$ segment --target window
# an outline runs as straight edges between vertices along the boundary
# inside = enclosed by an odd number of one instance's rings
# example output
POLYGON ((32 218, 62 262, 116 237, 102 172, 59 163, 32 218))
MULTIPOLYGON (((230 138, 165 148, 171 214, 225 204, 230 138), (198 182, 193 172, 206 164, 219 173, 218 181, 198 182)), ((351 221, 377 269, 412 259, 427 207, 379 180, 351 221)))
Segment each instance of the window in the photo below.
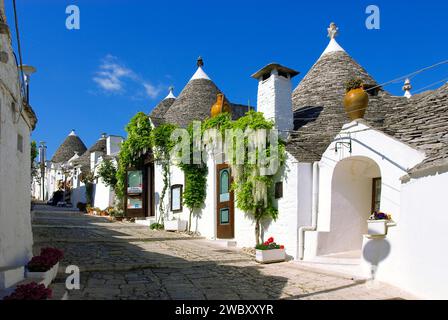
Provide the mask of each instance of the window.
POLYGON ((174 185, 172 186, 171 187, 171 197, 170 201, 171 209, 172 212, 178 212, 182 211, 182 190, 183 186, 181 185, 174 185))
POLYGON ((23 136, 19 134, 17 136, 17 150, 21 152, 23 152, 23 136))
POLYGON ((275 185, 275 199, 279 199, 283 197, 283 182, 276 182, 275 185))
POLYGON ((220 224, 222 225, 229 224, 230 222, 230 212, 229 208, 224 208, 220 209, 220 224))
POLYGON ((230 174, 229 169, 224 169, 220 171, 220 202, 225 202, 230 200, 230 190, 229 192, 230 184, 230 174))
POLYGON ((382 186, 381 178, 374 178, 372 181, 372 212, 379 211, 380 211, 381 191, 381 184, 382 186))

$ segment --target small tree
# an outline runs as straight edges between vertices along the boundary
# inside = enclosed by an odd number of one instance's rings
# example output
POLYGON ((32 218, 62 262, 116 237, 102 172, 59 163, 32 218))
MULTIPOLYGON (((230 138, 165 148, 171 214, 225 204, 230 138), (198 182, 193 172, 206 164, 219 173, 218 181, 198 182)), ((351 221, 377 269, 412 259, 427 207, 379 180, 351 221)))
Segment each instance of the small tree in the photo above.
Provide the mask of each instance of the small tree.
POLYGON ((163 188, 160 196, 159 203, 159 212, 158 225, 163 224, 163 218, 165 214, 165 210, 164 201, 166 194, 170 184, 170 152, 175 144, 171 140, 171 136, 172 132, 176 129, 176 126, 171 124, 163 124, 152 130, 151 135, 151 143, 153 150, 154 159, 160 164, 162 168, 163 184, 163 188))
POLYGON ((92 172, 88 169, 81 169, 81 176, 80 178, 81 182, 85 184, 85 189, 86 201, 87 205, 92 206, 93 202, 93 182, 96 178, 93 172, 92 172))
POLYGON ((110 159, 105 159, 98 168, 98 176, 102 178, 103 181, 106 186, 111 187, 115 190, 117 184, 117 180, 116 173, 117 175, 117 170, 114 164, 110 159))
POLYGON ((36 141, 32 141, 30 145, 30 151, 31 149, 30 155, 31 159, 31 174, 32 180, 36 177, 38 176, 38 168, 36 163, 36 159, 38 155, 38 150, 36 141))

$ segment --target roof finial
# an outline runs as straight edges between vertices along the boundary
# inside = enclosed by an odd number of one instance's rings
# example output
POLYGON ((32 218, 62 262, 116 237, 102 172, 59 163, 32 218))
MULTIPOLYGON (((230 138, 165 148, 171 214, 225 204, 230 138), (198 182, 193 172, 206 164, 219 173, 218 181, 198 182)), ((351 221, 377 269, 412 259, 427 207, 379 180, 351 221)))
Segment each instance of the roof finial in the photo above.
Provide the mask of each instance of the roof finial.
POLYGON ((339 34, 339 30, 335 23, 333 22, 331 22, 329 28, 327 28, 328 33, 328 37, 331 39, 333 39, 339 34))
POLYGON ((408 98, 412 97, 412 95, 410 91, 412 88, 412 84, 411 86, 410 80, 408 77, 405 81, 404 85, 402 89, 404 91, 405 91, 404 97, 408 98))
POLYGON ((174 92, 174 86, 171 85, 169 88, 169 94, 164 98, 167 99, 171 98, 176 99, 176 98, 173 92, 174 92))
POLYGON ((202 67, 204 65, 203 60, 201 56, 199 56, 197 60, 197 65, 198 67, 202 67))
POLYGON ((72 129, 69 135, 70 136, 76 136, 75 129, 72 129))

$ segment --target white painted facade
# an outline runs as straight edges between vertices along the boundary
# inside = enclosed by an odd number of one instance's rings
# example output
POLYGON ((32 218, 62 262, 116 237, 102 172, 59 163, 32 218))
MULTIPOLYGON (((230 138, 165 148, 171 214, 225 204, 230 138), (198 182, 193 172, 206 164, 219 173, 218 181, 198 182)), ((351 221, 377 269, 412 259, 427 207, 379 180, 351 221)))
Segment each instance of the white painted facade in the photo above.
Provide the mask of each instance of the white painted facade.
POLYGON ((448 173, 436 174, 415 178, 402 182, 408 170, 418 164, 425 158, 424 154, 393 138, 364 124, 362 120, 345 125, 341 132, 323 155, 319 165, 319 201, 316 232, 305 232, 305 261, 322 261, 327 254, 343 254, 349 252, 359 252, 360 264, 365 276, 369 276, 373 265, 376 269, 376 279, 390 283, 403 289, 418 297, 436 299, 448 299, 448 293, 442 283, 446 283, 448 279, 445 271, 448 266, 448 258, 441 253, 448 240, 445 229, 448 224, 447 211, 446 185, 448 185, 448 173), (366 237, 368 217, 371 213, 372 189, 372 180, 376 177, 382 177, 381 204, 379 210, 391 214, 395 225, 389 225, 387 237, 380 239, 370 239, 366 237), (336 142, 351 142, 353 151, 349 153, 349 145, 338 144, 338 152, 335 151, 336 142))
MULTIPOLYGON (((30 194, 31 186, 30 139, 30 134, 33 129, 35 118, 28 114, 22 102, 18 72, 13 53, 10 36, 6 34, 0 34, 0 49, 2 57, 0 64, 0 269, 23 265, 27 263, 32 254, 33 239, 32 235, 30 209, 31 198, 30 194)), ((4 1, 0 0, 0 14, 4 14, 4 1)), ((1 273, 0 279, 5 279, 1 273)))

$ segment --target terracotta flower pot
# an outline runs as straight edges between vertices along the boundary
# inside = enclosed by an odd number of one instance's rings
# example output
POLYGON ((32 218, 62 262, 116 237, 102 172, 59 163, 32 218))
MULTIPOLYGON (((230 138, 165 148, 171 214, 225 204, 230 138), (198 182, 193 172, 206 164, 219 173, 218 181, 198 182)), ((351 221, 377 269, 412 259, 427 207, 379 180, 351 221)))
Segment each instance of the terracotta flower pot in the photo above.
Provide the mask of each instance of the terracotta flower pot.
POLYGON ((363 88, 357 88, 353 89, 346 93, 343 103, 344 103, 345 110, 350 119, 353 120, 363 118, 365 113, 368 106, 369 99, 368 95, 363 88))
POLYGON ((221 113, 226 112, 231 112, 231 109, 229 105, 225 99, 223 94, 219 93, 218 95, 217 93, 217 101, 213 105, 211 109, 211 117, 214 117, 221 113))

